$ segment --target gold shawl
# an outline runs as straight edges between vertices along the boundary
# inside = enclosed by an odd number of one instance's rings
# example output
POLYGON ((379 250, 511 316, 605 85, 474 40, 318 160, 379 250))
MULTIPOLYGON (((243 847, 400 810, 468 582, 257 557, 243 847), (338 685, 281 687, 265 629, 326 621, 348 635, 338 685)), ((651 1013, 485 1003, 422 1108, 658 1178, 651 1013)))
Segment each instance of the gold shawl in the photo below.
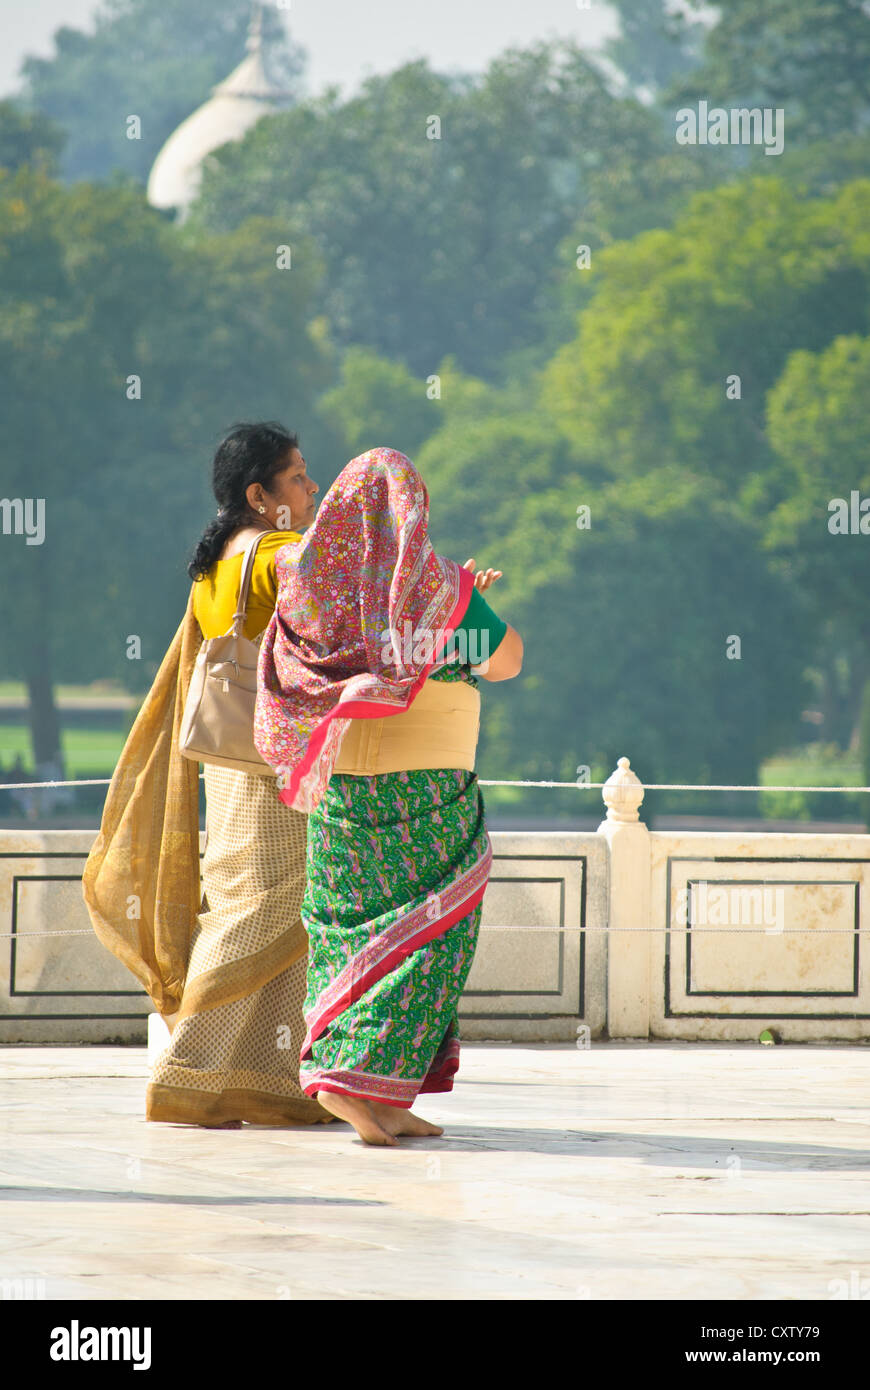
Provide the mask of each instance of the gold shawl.
POLYGON ((199 858, 199 764, 178 752, 178 735, 191 674, 203 636, 193 612, 194 588, 192 584, 186 612, 127 738, 108 790, 99 831, 83 872, 83 893, 97 938, 138 978, 160 1013, 171 1014, 179 1010, 187 971, 191 936, 201 905, 199 858))

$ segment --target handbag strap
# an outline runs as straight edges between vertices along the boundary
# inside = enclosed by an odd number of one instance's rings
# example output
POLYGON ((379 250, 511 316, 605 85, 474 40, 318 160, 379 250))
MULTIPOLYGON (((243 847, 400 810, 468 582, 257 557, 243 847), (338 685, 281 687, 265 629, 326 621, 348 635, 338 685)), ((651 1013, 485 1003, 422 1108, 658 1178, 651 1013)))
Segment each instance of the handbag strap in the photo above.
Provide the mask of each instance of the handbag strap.
POLYGON ((244 557, 242 565, 237 609, 233 616, 232 632, 236 638, 240 638, 246 614, 247 603, 255 556, 258 545, 268 532, 264 531, 253 537, 244 551, 244 557))

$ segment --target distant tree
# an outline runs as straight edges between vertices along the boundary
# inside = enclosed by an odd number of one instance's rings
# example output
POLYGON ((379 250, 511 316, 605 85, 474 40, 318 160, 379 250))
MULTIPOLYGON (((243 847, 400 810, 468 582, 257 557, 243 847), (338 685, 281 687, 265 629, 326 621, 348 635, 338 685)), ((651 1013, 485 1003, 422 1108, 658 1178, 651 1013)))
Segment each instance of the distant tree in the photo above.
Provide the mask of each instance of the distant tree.
MULTIPOLYGON (((95 17, 93 33, 62 26, 54 35, 54 54, 48 58, 27 57, 22 66, 26 102, 61 126, 68 136, 61 169, 66 179, 101 178, 118 169, 144 181, 162 144, 180 123, 243 58, 251 8, 249 0, 109 0, 105 0, 95 17), (142 122, 141 139, 127 139, 127 116, 138 115, 142 122)), ((264 6, 264 31, 275 72, 293 91, 302 67, 302 50, 287 40, 281 19, 270 6, 264 6)))
POLYGON ((781 501, 770 511, 766 529, 768 544, 774 548, 788 547, 795 573, 816 592, 829 615, 852 620, 863 645, 870 647, 870 492, 870 460, 866 451, 870 432, 870 338, 853 334, 836 338, 819 352, 799 350, 791 354, 767 401, 769 440, 782 468, 778 489, 781 501), (845 508, 834 506, 834 498, 843 500, 845 508), (866 510, 858 512, 862 500, 866 510))
POLYGON ((475 421, 450 420, 424 445, 418 460, 430 491, 433 538, 440 552, 505 571, 489 596, 497 611, 521 630, 526 648, 523 676, 507 692, 487 687, 480 760, 481 776, 574 779, 578 765, 611 767, 626 752, 649 781, 756 781, 760 761, 792 736, 805 696, 807 628, 804 597, 776 569, 760 546, 759 526, 729 501, 712 496, 706 480, 671 467, 645 479, 605 483, 575 463, 544 410, 512 411, 504 394, 493 394, 486 414, 479 407, 475 421))
POLYGON ((618 35, 605 41, 601 50, 624 74, 635 89, 643 88, 653 95, 679 75, 698 65, 706 26, 685 13, 667 5, 664 0, 611 0, 611 6, 619 14, 620 30, 618 35))
MULTIPOLYGON (((713 105, 784 108, 786 116, 786 140, 804 143, 850 132, 866 132, 870 123, 870 6, 863 0, 729 0, 717 8, 717 21, 706 38, 702 64, 686 78, 675 81, 669 94, 675 101, 706 99, 713 105)), ((706 10, 706 0, 686 0, 691 10, 706 10)))
MULTIPOLYGON (((860 539, 811 536, 821 525, 819 487, 845 486, 850 470, 857 488, 870 483, 858 460, 867 429, 858 404, 864 383, 855 364, 851 376, 833 340, 866 334, 870 280, 866 230, 870 213, 870 180, 855 180, 828 199, 807 197, 776 179, 753 178, 696 197, 671 230, 657 230, 602 252, 597 259, 597 288, 582 314, 575 340, 559 350, 541 376, 541 404, 583 468, 594 465, 625 483, 644 478, 652 486, 674 468, 702 481, 710 502, 730 503, 772 548, 767 563, 799 590, 806 617, 806 666, 820 670, 827 691, 838 686, 843 632, 852 634, 845 653, 853 665, 848 705, 853 726, 861 689, 860 674, 865 555, 860 539), (838 419, 852 442, 833 474, 823 466, 837 456, 826 451, 817 469, 804 451, 819 446, 812 413, 821 411, 826 429, 847 390, 851 404, 838 419), (794 433, 788 432, 781 408, 767 411, 800 371, 805 374, 787 396, 794 433), (829 391, 809 387, 809 371, 821 373, 831 349, 829 391), (838 366, 845 374, 838 393, 834 386, 838 366), (840 619, 835 640, 830 628, 835 613, 840 619)), ((709 509, 697 523, 707 534, 709 509)))
POLYGON ((803 596, 770 564, 760 549, 757 528, 727 502, 712 500, 704 478, 683 478, 676 472, 597 491, 582 481, 525 501, 516 511, 513 530, 496 552, 496 560, 513 579, 504 617, 514 616, 526 640, 526 675, 507 711, 507 746, 522 776, 573 779, 578 766, 598 763, 611 770, 624 753, 648 781, 756 782, 761 761, 791 739, 806 698, 807 634, 803 596), (577 530, 577 504, 590 506, 590 528, 577 530), (563 573, 570 545, 571 572, 563 573))
POLYGON ((542 401, 583 459, 605 464, 615 476, 639 476, 671 463, 707 478, 711 493, 725 497, 747 488, 747 505, 758 506, 757 488, 773 486, 782 466, 773 459, 766 433, 766 397, 795 349, 819 350, 840 334, 861 331, 866 324, 870 278, 865 231, 870 208, 870 179, 847 184, 831 200, 806 197, 776 179, 758 177, 696 195, 671 229, 651 231, 600 252, 591 273, 598 287, 581 318, 575 338, 558 351, 542 376, 542 401))
POLYGON ((321 397, 318 403, 318 414, 340 433, 350 458, 379 444, 388 444, 409 455, 414 455, 425 439, 437 430, 442 421, 439 398, 427 395, 426 380, 413 377, 404 365, 388 361, 365 349, 352 347, 345 353, 341 366, 341 381, 321 397))
POLYGON ((549 311, 549 289, 564 274, 560 249, 567 234, 597 244, 670 217, 698 176, 694 166, 661 144, 660 119, 632 100, 616 99, 577 45, 558 41, 501 55, 480 79, 441 77, 421 61, 365 82, 359 95, 343 102, 335 92, 261 121, 242 142, 226 146, 209 165, 191 223, 220 232, 263 212, 285 219, 288 235, 310 235, 326 265, 321 305, 339 349, 361 345, 425 378, 450 353, 466 373, 497 381, 501 360, 541 338, 549 311))
POLYGON ((63 132, 52 122, 39 113, 26 110, 16 102, 5 100, 0 102, 0 168, 13 172, 24 165, 31 165, 43 169, 47 174, 56 172, 59 155, 64 143, 63 132))
POLYGON ((27 682, 35 762, 56 759, 59 735, 52 691, 57 680, 121 679, 132 690, 146 689, 182 614, 189 586, 185 563, 214 504, 208 487, 210 455, 222 430, 241 417, 278 417, 313 439, 314 401, 331 379, 332 367, 311 312, 318 271, 311 254, 290 272, 276 269, 275 247, 282 228, 252 221, 225 238, 189 238, 146 205, 140 190, 78 184, 66 189, 26 169, 0 178, 0 378, 5 383, 0 469, 10 520, 0 535, 0 590, 8 597, 0 640, 0 665, 7 676, 27 682), (35 508, 44 503, 44 535, 31 545, 15 519, 28 499, 35 508))
MULTIPOLYGON (((870 697, 870 487, 867 440, 870 429, 870 337, 851 335, 838 337, 820 352, 796 351, 789 358, 782 374, 768 396, 768 436, 782 467, 777 504, 771 510, 766 528, 766 546, 787 563, 791 574, 813 598, 830 650, 822 696, 828 722, 845 720, 845 727, 835 729, 844 744, 866 740, 867 725, 861 711, 870 697), (849 679, 842 694, 836 666, 845 655, 849 679)), ((870 746, 864 741, 863 756, 870 759, 870 746)))
POLYGON ((783 156, 777 163, 777 175, 791 186, 816 196, 832 198, 841 185, 870 176, 870 129, 861 133, 839 135, 836 139, 822 138, 805 145, 793 145, 787 142, 783 156))

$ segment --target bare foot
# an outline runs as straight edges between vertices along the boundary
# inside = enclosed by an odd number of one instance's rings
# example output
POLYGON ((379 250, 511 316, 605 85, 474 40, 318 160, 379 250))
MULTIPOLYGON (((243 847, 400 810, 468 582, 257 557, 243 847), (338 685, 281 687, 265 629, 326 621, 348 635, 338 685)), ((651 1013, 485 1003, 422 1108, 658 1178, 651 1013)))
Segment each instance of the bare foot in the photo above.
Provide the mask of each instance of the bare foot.
POLYGON ((318 1091, 316 1097, 320 1105, 338 1118, 351 1124, 365 1144, 374 1145, 396 1146, 396 1139, 376 1118, 369 1102, 337 1092, 318 1091))
POLYGON ((416 1136, 438 1136, 443 1134, 443 1128, 429 1122, 407 1109, 372 1101, 369 1103, 377 1121, 387 1132, 395 1136, 403 1135, 416 1136))

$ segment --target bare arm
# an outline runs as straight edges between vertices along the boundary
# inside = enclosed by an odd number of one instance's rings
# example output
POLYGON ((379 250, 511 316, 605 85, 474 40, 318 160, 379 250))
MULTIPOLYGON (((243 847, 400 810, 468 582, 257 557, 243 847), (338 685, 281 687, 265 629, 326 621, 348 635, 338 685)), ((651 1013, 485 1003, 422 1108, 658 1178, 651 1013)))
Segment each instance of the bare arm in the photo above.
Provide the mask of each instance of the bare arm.
POLYGON ((489 681, 502 681, 516 677, 522 669, 523 655, 523 642, 517 630, 508 624, 506 634, 488 661, 478 666, 469 667, 472 673, 489 681))
MULTIPOLYGON (((524 651, 522 639, 516 630, 508 623, 506 633, 496 650, 483 664, 469 668, 474 674, 490 681, 502 681, 516 677, 521 672, 524 651)), ((463 567, 475 575, 475 586, 481 593, 491 586, 494 581, 502 576, 502 571, 490 569, 475 572, 474 559, 470 558, 463 567)))

